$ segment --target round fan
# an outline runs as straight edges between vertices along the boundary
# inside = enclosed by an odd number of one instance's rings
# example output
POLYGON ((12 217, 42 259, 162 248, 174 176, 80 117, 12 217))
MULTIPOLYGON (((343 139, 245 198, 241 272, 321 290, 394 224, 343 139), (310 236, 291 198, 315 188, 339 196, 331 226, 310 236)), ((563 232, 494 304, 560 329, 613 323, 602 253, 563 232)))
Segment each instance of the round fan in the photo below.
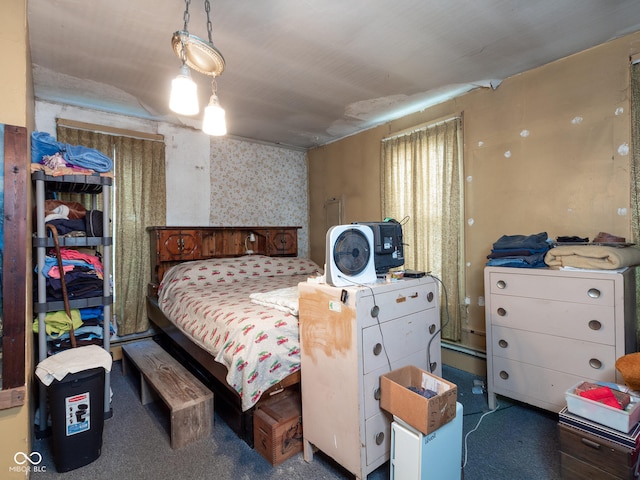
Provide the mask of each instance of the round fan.
POLYGON ((363 284, 376 282, 376 278, 373 247, 374 243, 373 232, 371 228, 365 225, 354 225, 340 225, 332 227, 327 231, 326 278, 327 283, 334 286, 343 286, 363 284))

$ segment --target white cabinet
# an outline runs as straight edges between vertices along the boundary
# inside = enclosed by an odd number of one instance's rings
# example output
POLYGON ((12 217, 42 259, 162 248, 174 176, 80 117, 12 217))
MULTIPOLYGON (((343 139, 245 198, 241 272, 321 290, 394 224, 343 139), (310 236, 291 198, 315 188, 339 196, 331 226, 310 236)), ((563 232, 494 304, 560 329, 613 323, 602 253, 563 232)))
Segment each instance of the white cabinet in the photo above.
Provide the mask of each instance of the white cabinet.
POLYGON ((299 283, 299 306, 304 454, 305 461, 312 461, 312 446, 318 448, 360 479, 364 479, 368 474, 389 459, 391 415, 379 409, 379 375, 407 365, 414 365, 441 377, 440 320, 437 283, 431 277, 374 284, 375 285, 342 288, 321 284, 299 283))
POLYGON ((624 383, 615 368, 616 359, 628 353, 636 351, 635 290, 635 269, 612 271, 533 269, 486 267, 485 274, 487 353, 487 381, 489 407, 494 409, 497 393, 538 407, 557 412, 566 405, 565 392, 573 385, 582 380, 624 383))
POLYGON ((457 401, 455 418, 428 435, 422 433, 395 416, 392 425, 390 471, 390 480, 460 480, 462 472, 462 454, 463 406, 457 401))

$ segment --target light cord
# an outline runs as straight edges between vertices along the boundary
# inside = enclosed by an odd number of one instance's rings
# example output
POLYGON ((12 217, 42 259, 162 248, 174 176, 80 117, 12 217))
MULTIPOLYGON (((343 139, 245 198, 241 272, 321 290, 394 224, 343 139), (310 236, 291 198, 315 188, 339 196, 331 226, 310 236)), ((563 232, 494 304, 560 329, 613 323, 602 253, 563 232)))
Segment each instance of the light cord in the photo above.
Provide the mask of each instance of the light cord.
POLYGON ((494 409, 484 413, 480 418, 477 423, 475 427, 466 434, 464 438, 464 461, 462 467, 463 470, 467 463, 467 452, 468 454, 467 440, 470 434, 474 432, 479 428, 480 424, 485 417, 490 414, 494 413, 498 410, 499 406, 498 402, 496 400, 496 405, 494 409))

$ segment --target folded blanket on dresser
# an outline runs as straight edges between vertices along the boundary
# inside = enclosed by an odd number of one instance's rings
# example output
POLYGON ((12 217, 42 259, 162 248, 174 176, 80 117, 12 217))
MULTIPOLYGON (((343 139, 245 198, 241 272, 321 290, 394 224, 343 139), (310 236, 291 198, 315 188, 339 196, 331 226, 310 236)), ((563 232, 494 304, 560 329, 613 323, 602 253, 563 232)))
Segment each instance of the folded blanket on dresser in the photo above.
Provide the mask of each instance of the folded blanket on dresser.
POLYGON ((594 245, 578 245, 576 246, 560 246, 550 249, 545 256, 545 263, 551 267, 569 267, 589 269, 615 269, 633 266, 640 265, 640 249, 633 247, 617 247, 594 245))

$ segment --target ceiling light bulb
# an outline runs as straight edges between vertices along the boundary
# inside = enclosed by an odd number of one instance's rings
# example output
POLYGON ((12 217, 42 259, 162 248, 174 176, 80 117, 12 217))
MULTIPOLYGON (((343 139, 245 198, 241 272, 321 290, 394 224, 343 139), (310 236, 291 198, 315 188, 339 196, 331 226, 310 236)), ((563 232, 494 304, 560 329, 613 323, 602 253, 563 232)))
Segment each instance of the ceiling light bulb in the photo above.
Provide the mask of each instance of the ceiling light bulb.
POLYGON ((227 132, 225 116, 225 110, 220 105, 217 95, 214 93, 211 97, 208 106, 205 108, 203 124, 202 128, 203 132, 209 135, 219 136, 226 135, 227 132))
POLYGON ((192 79, 188 67, 183 64, 180 73, 172 82, 172 86, 169 105, 171 110, 182 115, 194 115, 198 113, 199 109, 197 93, 197 85, 192 79))

